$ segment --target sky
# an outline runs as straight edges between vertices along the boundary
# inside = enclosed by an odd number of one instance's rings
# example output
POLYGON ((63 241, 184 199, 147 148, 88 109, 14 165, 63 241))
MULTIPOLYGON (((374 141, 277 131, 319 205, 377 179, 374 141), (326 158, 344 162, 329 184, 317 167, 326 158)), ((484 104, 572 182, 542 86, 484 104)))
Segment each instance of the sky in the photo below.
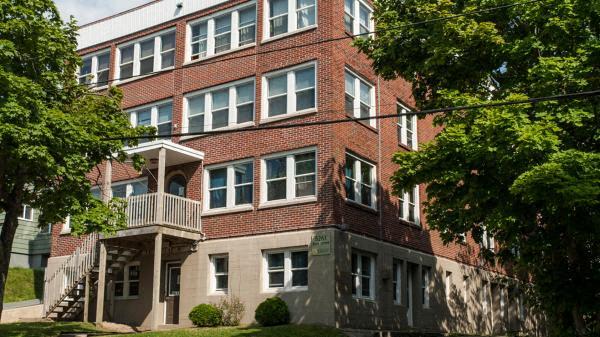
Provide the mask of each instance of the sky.
POLYGON ((79 25, 85 24, 120 12, 140 5, 148 2, 151 0, 54 0, 60 12, 62 19, 66 21, 72 15, 75 17, 79 25))

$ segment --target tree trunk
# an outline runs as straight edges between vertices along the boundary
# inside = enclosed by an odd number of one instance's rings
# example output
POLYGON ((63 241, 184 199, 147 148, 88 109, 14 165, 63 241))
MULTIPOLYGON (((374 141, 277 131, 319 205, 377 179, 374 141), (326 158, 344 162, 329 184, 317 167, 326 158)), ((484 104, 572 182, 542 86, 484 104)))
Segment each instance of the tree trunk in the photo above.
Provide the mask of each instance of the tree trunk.
POLYGON ((0 237, 0 320, 2 316, 3 304, 6 282, 8 274, 12 248, 14 238, 18 224, 18 217, 20 206, 12 203, 7 206, 3 225, 2 226, 0 237))
POLYGON ((585 335, 587 331, 585 322, 581 314, 580 313, 579 306, 577 305, 572 308, 571 312, 574 325, 577 335, 581 336, 585 335))

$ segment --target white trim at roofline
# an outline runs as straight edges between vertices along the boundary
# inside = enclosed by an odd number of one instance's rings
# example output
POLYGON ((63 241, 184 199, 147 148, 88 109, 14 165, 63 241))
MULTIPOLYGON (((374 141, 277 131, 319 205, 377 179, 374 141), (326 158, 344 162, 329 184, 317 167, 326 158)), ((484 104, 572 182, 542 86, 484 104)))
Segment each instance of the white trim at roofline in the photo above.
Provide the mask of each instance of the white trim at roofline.
POLYGON ((162 0, 128 11, 82 26, 79 30, 78 43, 78 48, 83 49, 108 41, 142 31, 169 21, 174 20, 199 11, 227 2, 229 0, 162 0), (176 5, 179 3, 183 4, 180 8, 176 5), (102 35, 97 33, 102 31, 102 35))
POLYGON ((159 140, 150 142, 143 143, 135 147, 124 150, 130 155, 137 154, 157 149, 164 148, 167 150, 179 153, 193 158, 199 160, 204 160, 204 152, 200 151, 178 144, 172 142, 167 140, 159 140))

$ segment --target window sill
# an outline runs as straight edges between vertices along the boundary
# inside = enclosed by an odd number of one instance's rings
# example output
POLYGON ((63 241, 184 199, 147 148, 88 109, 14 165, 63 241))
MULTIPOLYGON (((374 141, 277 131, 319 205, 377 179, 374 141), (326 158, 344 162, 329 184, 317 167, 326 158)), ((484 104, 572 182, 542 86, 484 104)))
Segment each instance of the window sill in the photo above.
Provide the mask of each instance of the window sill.
POLYGON ((34 222, 34 220, 32 219, 18 218, 19 221, 32 222, 34 222))
POLYGON ((114 299, 119 301, 130 300, 135 300, 139 299, 139 296, 120 297, 116 297, 115 295, 114 299))
POLYGON ((281 34, 271 37, 264 38, 261 42, 261 44, 265 44, 298 34, 306 32, 311 30, 315 30, 318 28, 318 24, 316 24, 311 26, 305 27, 281 34))
POLYGON ((376 298, 366 297, 359 297, 355 295, 352 295, 353 300, 358 301, 362 301, 374 303, 377 303, 375 299, 376 298))
POLYGON ((289 200, 281 200, 265 202, 265 203, 259 205, 259 209, 266 209, 271 208, 280 207, 310 203, 317 202, 317 197, 315 196, 309 196, 311 197, 306 197, 289 200))
POLYGON ((399 142, 398 145, 399 147, 404 149, 408 151, 417 151, 417 148, 412 148, 406 144, 399 142))
POLYGON ((228 291, 227 291, 221 290, 223 291, 213 291, 208 294, 208 296, 226 296, 228 295, 228 291))
POLYGON ((173 66, 171 67, 170 67, 153 72, 150 73, 145 75, 132 75, 134 76, 123 80, 113 80, 113 85, 117 86, 119 85, 126 84, 143 79, 153 76, 157 75, 170 71, 174 70, 176 68, 173 66))
MULTIPOLYGON (((364 120, 355 120, 355 122, 361 125, 371 131, 375 133, 377 133, 379 132, 377 128, 369 124, 366 124, 365 125, 364 120)), ((346 116, 349 119, 353 119, 358 117, 349 116, 347 113, 346 116)), ((375 117, 374 115, 373 117, 375 117)), ((376 119, 375 121, 377 121, 376 119)))
POLYGON ((303 286, 303 287, 283 288, 271 288, 265 289, 261 292, 264 294, 288 293, 301 292, 305 292, 309 290, 308 286, 303 286))
POLYGON ((352 199, 344 198, 345 202, 349 205, 366 211, 376 214, 378 213, 378 210, 374 208, 363 204, 353 200, 352 199))
POLYGON ((423 230, 423 227, 419 224, 415 222, 413 222, 400 218, 399 217, 399 222, 407 226, 412 227, 419 230, 423 230))
POLYGON ((187 61, 183 63, 183 67, 185 67, 208 60, 226 55, 236 52, 251 48, 256 47, 256 42, 253 42, 248 44, 231 49, 217 54, 213 54, 208 56, 193 60, 187 60, 187 61))
POLYGON ((70 235, 71 233, 71 229, 67 229, 69 230, 60 230, 62 231, 58 234, 63 235, 70 235))
POLYGON ((208 133, 206 134, 195 135, 183 136, 179 139, 182 141, 201 137, 210 136, 210 132, 215 131, 224 131, 240 129, 255 126, 255 121, 250 121, 252 122, 247 122, 216 129, 215 130, 203 131, 208 133))
POLYGON ((260 124, 266 124, 275 122, 292 118, 306 115, 313 114, 317 112, 317 111, 318 110, 316 108, 305 110, 298 112, 294 112, 282 115, 270 117, 265 117, 260 120, 260 124))
POLYGON ((243 212, 253 211, 254 207, 252 205, 249 205, 245 206, 240 206, 228 208, 216 209, 206 210, 202 213, 202 217, 206 216, 210 216, 227 214, 243 212))

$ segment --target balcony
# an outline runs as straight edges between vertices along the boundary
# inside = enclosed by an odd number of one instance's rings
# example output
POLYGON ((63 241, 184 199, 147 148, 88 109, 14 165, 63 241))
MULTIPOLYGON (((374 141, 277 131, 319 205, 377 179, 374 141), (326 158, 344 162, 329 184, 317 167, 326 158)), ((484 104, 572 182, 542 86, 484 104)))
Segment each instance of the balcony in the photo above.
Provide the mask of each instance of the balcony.
MULTIPOLYGON (((165 180, 166 166, 177 166, 204 160, 204 153, 188 147, 165 140, 160 140, 141 144, 126 150, 129 156, 142 156, 146 162, 146 168, 158 172, 155 176, 157 184, 155 193, 147 193, 126 197, 126 228, 116 232, 116 237, 127 237, 161 232, 168 235, 192 239, 196 239, 202 236, 201 213, 202 208, 200 201, 187 198, 184 191, 181 195, 169 194, 165 180)), ((112 166, 108 161, 104 175, 103 189, 110 190, 112 177, 112 166)), ((108 201, 108 196, 103 194, 104 201, 108 201)))
POLYGON ((140 195, 132 196, 127 198, 127 206, 126 210, 127 222, 127 228, 137 228, 158 225, 194 232, 201 232, 201 202, 166 193, 149 193, 140 195))

